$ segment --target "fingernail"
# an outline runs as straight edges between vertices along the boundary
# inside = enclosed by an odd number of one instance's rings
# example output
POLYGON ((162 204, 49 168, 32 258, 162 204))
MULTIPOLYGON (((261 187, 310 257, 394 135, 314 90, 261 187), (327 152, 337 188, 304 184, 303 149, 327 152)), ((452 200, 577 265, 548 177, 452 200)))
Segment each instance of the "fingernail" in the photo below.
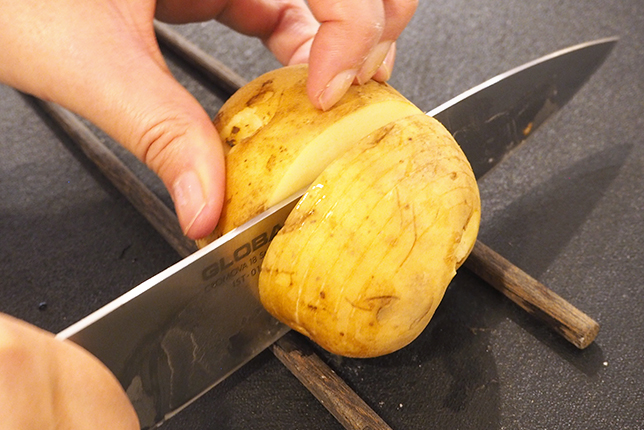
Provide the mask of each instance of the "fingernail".
POLYGON ((379 82, 384 82, 388 81, 392 74, 394 62, 395 62, 395 53, 396 53, 394 45, 392 44, 381 66, 377 70, 371 78, 379 82))
POLYGON ((356 76, 358 70, 350 69, 339 73, 329 82, 324 90, 319 95, 318 100, 322 110, 326 111, 335 105, 339 101, 349 88, 356 76))
POLYGON ((393 41, 383 41, 378 44, 368 56, 361 68, 357 76, 358 83, 362 85, 371 79, 378 70, 385 60, 389 52, 393 41))
POLYGON ((179 219, 183 229, 183 233, 187 235, 196 220, 206 206, 206 202, 204 198, 203 190, 200 179, 197 173, 193 171, 188 171, 181 174, 175 181, 172 188, 172 196, 179 219))

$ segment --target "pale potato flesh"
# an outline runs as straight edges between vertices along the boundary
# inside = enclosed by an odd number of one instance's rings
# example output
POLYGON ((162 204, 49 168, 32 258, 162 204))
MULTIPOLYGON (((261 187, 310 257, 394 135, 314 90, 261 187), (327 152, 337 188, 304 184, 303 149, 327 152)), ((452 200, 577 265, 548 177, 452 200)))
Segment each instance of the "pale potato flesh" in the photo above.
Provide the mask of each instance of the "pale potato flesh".
POLYGON ((387 100, 365 106, 340 118, 333 123, 304 147, 286 171, 266 203, 270 207, 282 201, 296 192, 308 186, 321 174, 325 167, 345 152, 364 136, 383 125, 395 120, 419 113, 418 109, 407 101, 387 100))
POLYGON ((333 353, 355 357, 371 357, 390 353, 407 345, 426 327, 456 270, 474 245, 480 217, 480 203, 477 186, 469 164, 458 146, 446 130, 432 118, 418 115, 394 122, 367 137, 329 166, 309 189, 269 247, 260 276, 260 299, 270 313, 333 353))

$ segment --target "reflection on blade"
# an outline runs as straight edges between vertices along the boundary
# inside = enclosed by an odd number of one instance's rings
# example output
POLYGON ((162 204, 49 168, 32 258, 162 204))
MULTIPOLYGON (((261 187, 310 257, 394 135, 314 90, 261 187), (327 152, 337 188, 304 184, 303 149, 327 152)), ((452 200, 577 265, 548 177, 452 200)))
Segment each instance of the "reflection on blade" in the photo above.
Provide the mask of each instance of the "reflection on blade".
POLYGON ((96 356, 116 375, 134 405, 143 429, 157 426, 254 357, 288 331, 287 327, 271 317, 263 308, 257 297, 257 281, 262 260, 270 241, 280 228, 300 197, 301 193, 270 210, 157 275, 60 333, 58 338, 67 338, 79 344, 96 356))
POLYGON ((428 115, 435 117, 452 133, 470 161, 476 177, 480 178, 518 146, 548 118, 568 102, 603 62, 617 42, 617 38, 607 38, 574 46, 548 55, 501 74, 469 90, 429 112, 428 115))

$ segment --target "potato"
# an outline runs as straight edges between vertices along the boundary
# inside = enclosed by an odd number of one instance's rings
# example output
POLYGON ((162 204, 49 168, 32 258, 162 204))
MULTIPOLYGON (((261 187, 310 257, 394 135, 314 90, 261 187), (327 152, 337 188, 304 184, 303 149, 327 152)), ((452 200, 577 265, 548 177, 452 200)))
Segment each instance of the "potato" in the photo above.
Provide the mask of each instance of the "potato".
POLYGON ((354 357, 371 357, 386 354, 402 348, 418 336, 427 325, 457 269, 469 254, 476 238, 480 216, 480 202, 474 177, 469 164, 447 131, 434 120, 424 115, 416 115, 392 123, 365 138, 357 145, 327 167, 301 200, 271 244, 265 257, 259 283, 260 300, 271 314, 333 353, 354 357))
POLYGON ((365 135, 396 119, 419 113, 420 110, 390 86, 372 81, 362 86, 352 86, 347 95, 332 109, 326 112, 319 111, 309 102, 305 89, 308 68, 304 65, 281 68, 263 75, 241 88, 223 105, 213 121, 223 141, 226 155, 227 179, 225 203, 220 221, 214 233, 197 243, 203 246, 235 227, 240 225, 296 192, 310 185, 326 166, 365 135))
POLYGON ((480 200, 476 181, 467 159, 448 131, 438 122, 424 114, 386 84, 372 83, 353 88, 338 106, 325 113, 316 110, 307 102, 305 89, 306 67, 280 69, 259 78, 242 89, 240 98, 223 107, 215 122, 232 146, 227 155, 228 175, 226 213, 216 234, 224 233, 309 184, 307 191, 267 250, 259 280, 259 298, 270 314, 333 353, 353 357, 373 357, 390 353, 407 345, 424 330, 440 302, 449 283, 475 243, 480 219, 480 200))

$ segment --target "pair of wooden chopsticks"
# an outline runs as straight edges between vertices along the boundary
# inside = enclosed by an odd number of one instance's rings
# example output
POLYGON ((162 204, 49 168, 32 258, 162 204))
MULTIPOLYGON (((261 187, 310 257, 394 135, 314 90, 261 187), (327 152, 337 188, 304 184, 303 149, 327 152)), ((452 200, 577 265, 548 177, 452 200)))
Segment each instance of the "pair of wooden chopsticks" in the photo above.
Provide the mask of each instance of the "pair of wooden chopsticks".
MULTIPOLYGON (((465 266, 470 270, 577 347, 583 349, 593 342, 599 331, 597 322, 482 243, 478 240, 465 266)), ((196 250, 194 243, 183 236, 175 215, 123 162, 119 160, 91 130, 73 114, 52 103, 38 100, 39 104, 82 150, 85 154, 171 245, 183 258, 196 250)), ((312 351, 308 343, 293 333, 289 333, 271 346, 271 351, 334 416, 347 429, 391 429, 388 425, 331 369, 312 351)), ((244 79, 165 25, 154 23, 160 43, 180 57, 226 94, 231 94, 245 83, 244 79)))

